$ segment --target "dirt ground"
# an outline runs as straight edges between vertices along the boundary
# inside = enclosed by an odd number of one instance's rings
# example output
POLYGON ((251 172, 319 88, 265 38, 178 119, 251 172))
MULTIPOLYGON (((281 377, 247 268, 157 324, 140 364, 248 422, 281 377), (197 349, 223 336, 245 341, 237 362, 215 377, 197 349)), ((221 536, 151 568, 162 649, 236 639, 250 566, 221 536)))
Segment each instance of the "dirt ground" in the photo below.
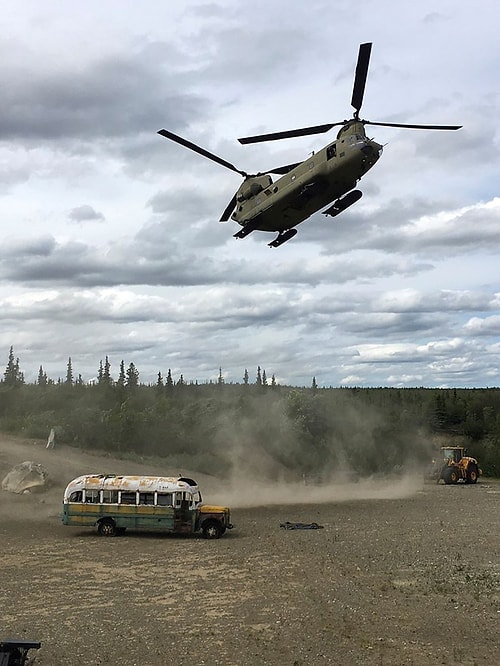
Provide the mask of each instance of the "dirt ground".
POLYGON ((67 482, 81 473, 98 472, 171 474, 175 471, 92 455, 67 447, 46 450, 44 444, 0 436, 0 481, 15 464, 29 459, 46 466, 54 485, 42 493, 17 495, 0 490, 0 640, 12 637, 41 640, 36 666, 166 666, 171 665, 297 666, 331 664, 393 665, 498 664, 500 660, 500 482, 483 479, 475 486, 424 484, 416 474, 412 479, 333 484, 328 489, 263 487, 256 482, 234 481, 229 487, 192 470, 208 502, 230 500, 235 529, 219 540, 131 532, 116 538, 99 537, 95 531, 62 526, 60 518, 62 492, 67 482), (279 524, 286 521, 318 522, 323 530, 284 530, 279 524))

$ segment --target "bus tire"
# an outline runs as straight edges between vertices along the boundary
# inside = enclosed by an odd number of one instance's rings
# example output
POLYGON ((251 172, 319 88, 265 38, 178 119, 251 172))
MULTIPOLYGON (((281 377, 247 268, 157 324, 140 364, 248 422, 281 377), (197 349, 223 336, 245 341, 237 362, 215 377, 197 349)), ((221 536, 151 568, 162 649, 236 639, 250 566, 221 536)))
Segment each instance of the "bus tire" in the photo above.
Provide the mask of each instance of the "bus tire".
POLYGON ((97 528, 99 536, 103 536, 112 537, 117 535, 117 529, 116 525, 114 521, 110 519, 104 519, 99 521, 97 528))
POLYGON ((203 524, 202 529, 203 537, 206 539, 217 539, 221 537, 223 533, 222 529, 222 525, 217 521, 211 520, 203 524))

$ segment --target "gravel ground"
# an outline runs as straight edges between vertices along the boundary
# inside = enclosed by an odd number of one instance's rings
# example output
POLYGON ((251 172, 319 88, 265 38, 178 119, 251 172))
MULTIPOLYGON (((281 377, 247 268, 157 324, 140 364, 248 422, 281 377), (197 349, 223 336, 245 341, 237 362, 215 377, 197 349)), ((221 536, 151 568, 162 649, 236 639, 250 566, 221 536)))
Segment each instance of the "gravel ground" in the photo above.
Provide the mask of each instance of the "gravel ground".
MULTIPOLYGON (((70 449, 49 451, 31 442, 0 438, 0 478, 15 464, 30 459, 46 465, 56 484, 41 494, 15 495, 0 490, 0 639, 13 637, 41 640, 36 666, 85 666, 105 664, 120 666, 229 665, 236 666, 350 664, 375 665, 500 664, 500 482, 482 479, 476 486, 414 483, 406 486, 395 480, 350 484, 318 493, 309 486, 289 495, 273 492, 271 505, 260 487, 254 502, 265 506, 237 506, 237 488, 233 488, 235 529, 219 540, 131 532, 116 538, 98 537, 95 531, 61 526, 59 515, 62 490, 67 481, 83 472, 109 471, 111 461, 118 473, 139 471, 140 466, 79 453, 70 449), (286 521, 317 522, 323 530, 285 530, 279 525, 286 521)), ((207 501, 218 500, 215 480, 207 480, 207 501)))

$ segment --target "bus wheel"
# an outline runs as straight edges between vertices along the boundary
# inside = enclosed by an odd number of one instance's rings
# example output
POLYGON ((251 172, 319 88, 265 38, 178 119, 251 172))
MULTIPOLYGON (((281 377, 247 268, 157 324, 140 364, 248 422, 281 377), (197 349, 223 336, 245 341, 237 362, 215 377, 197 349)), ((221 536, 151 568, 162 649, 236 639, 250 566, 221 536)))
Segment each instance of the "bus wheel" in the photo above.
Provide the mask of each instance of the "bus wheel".
POLYGON ((202 526, 203 537, 207 539, 217 539, 221 537, 223 532, 222 531, 222 527, 220 523, 215 521, 209 521, 202 526))
POLYGON ((109 519, 103 519, 98 524, 98 532, 100 536, 115 536, 117 533, 117 529, 115 524, 113 520, 109 519))

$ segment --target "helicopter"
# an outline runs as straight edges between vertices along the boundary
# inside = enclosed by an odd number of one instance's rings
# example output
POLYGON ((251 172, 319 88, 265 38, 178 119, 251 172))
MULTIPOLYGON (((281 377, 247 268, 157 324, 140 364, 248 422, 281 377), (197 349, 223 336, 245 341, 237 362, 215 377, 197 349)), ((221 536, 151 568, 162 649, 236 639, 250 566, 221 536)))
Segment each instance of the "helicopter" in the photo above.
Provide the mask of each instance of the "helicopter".
POLYGON ((355 72, 351 102, 354 112, 352 119, 309 127, 239 138, 242 145, 324 133, 340 125, 336 140, 311 155, 304 161, 279 167, 255 174, 249 174, 218 156, 191 142, 165 129, 158 130, 159 134, 241 175, 244 180, 222 214, 219 222, 226 222, 231 218, 242 227, 233 237, 241 239, 256 231, 276 232, 278 236, 269 243, 269 247, 278 247, 297 235, 297 226, 318 211, 324 208, 323 214, 333 218, 362 198, 362 191, 355 189, 358 182, 376 163, 382 155, 383 146, 367 136, 365 130, 365 125, 428 130, 458 130, 463 126, 447 125, 430 125, 377 122, 361 119, 360 114, 367 78, 372 46, 372 42, 360 44, 355 72), (282 176, 274 182, 270 174, 282 176))

